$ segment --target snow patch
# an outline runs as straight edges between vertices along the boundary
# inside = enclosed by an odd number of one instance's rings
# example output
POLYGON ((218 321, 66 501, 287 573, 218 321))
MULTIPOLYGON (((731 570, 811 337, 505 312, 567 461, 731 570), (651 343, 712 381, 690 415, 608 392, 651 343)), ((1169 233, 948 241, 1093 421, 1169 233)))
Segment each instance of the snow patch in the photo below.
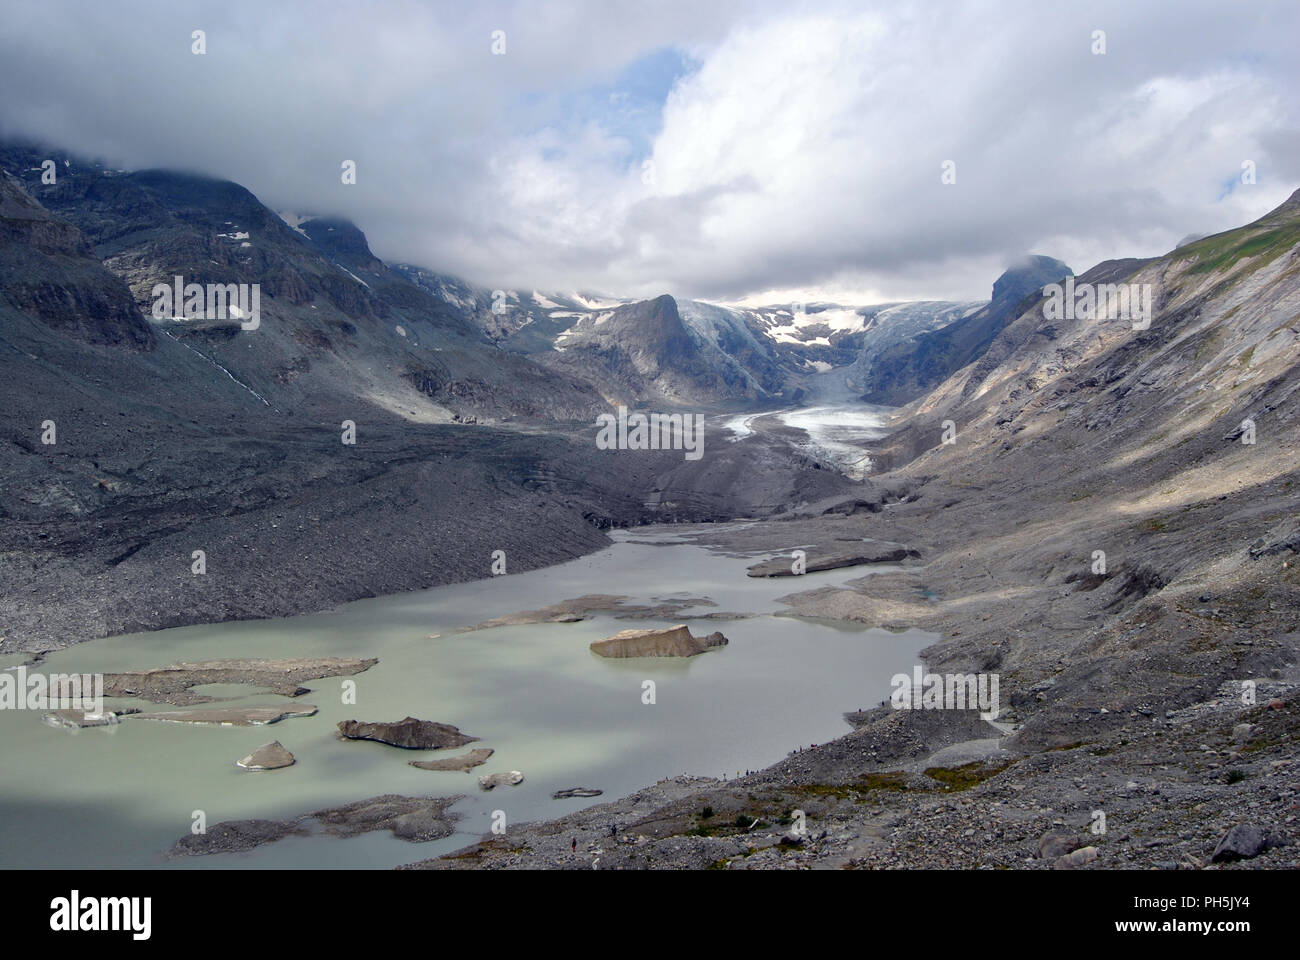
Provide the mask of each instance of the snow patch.
POLYGON ((460 308, 470 310, 474 309, 477 305, 472 295, 467 298, 462 298, 449 287, 446 281, 438 280, 438 292, 440 297, 445 301, 460 308))
POLYGON ((590 297, 585 296, 575 292, 570 295, 570 299, 589 309, 603 309, 614 308, 623 305, 622 301, 590 297))
POLYGON ((311 221, 315 217, 307 216, 302 216, 292 212, 286 211, 277 211, 277 215, 288 226, 296 232, 305 237, 309 237, 307 233, 301 229, 301 224, 311 221))
POLYGON ((741 440, 753 433, 752 422, 759 417, 767 414, 744 414, 733 417, 724 422, 724 428, 733 432, 734 436, 727 438, 732 442, 741 440))
POLYGON ((368 284, 362 280, 350 271, 345 268, 341 266, 338 268, 342 270, 359 283, 366 287, 368 289, 370 289, 368 284))

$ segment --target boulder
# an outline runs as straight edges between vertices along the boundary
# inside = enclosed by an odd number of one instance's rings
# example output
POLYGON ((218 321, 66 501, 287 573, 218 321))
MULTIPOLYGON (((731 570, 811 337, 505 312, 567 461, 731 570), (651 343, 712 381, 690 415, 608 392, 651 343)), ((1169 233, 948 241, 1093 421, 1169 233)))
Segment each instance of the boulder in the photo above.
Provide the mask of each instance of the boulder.
POLYGON ((591 651, 603 657, 613 658, 666 657, 689 657, 697 655, 713 647, 725 645, 729 642, 719 631, 705 637, 695 638, 683 623, 664 629, 632 629, 621 631, 611 637, 590 644, 591 651))
POLYGON ((256 771, 278 769, 292 765, 296 762, 294 756, 277 740, 263 745, 252 753, 237 762, 237 766, 252 771, 256 771))
POLYGON ((407 749, 440 749, 460 746, 478 739, 461 733, 457 727, 448 724, 421 720, 408 716, 402 720, 394 722, 366 722, 354 720, 340 721, 338 727, 341 737, 348 739, 372 740, 407 749))
POLYGON ((1085 846, 1056 858, 1053 864, 1053 869, 1059 870, 1076 869, 1094 861, 1098 859, 1098 849, 1094 846, 1085 846))
POLYGON ((484 790, 491 790, 498 786, 505 785, 516 786, 524 780, 523 774, 517 770, 509 772, 480 776, 479 781, 480 787, 484 790))
POLYGON ((1270 848, 1289 845, 1289 840, 1285 834, 1268 827, 1256 824, 1238 824, 1231 828, 1218 843, 1211 858, 1213 862, 1228 862, 1256 857, 1270 848))
POLYGON ((1049 860, 1054 860, 1075 850, 1079 847, 1081 842, 1076 835, 1062 830, 1050 830, 1041 837, 1037 849, 1037 855, 1040 859, 1049 860))

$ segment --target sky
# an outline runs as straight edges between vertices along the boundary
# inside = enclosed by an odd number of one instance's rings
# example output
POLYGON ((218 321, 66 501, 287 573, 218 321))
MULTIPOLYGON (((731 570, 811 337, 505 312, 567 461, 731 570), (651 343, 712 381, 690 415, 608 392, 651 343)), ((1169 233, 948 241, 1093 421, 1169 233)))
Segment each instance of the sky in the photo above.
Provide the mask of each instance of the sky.
POLYGON ((537 3, 483 2, 82 2, 6 0, 0 26, 0 135, 33 138, 128 169, 168 166, 241 182, 275 210, 348 217, 365 231, 376 255, 456 275, 485 286, 757 303, 987 298, 995 276, 1028 252, 1058 257, 1080 272, 1106 258, 1161 255, 1186 236, 1225 230, 1261 216, 1300 186, 1300 2, 1246 2, 941 2, 550 0, 537 3), (342 183, 343 161, 356 164, 356 183, 342 183), (205 53, 193 53, 195 30, 204 31, 205 53))

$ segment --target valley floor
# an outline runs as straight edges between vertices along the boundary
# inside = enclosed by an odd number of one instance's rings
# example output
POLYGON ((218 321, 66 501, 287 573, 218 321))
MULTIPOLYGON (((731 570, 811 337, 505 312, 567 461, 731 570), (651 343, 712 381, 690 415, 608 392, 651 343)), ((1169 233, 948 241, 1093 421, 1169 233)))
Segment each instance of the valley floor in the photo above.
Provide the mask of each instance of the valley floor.
MULTIPOLYGON (((922 653, 927 671, 998 674, 1002 709, 994 726, 966 710, 894 710, 888 704, 828 703, 824 709, 844 713, 851 731, 829 743, 809 745, 766 769, 724 781, 680 776, 556 821, 523 824, 453 854, 412 865, 433 868, 743 868, 1148 866, 1189 869, 1229 865, 1211 858, 1231 828, 1252 866, 1299 866, 1300 767, 1296 752, 1300 584, 1294 516, 1300 503, 1290 451, 1232 468, 1202 468, 1188 495, 1154 481, 1128 491, 1119 472, 1080 478, 1069 458, 992 461, 981 454, 937 472, 920 464, 853 484, 811 459, 797 428, 765 416, 713 461, 792 475, 812 486, 769 493, 789 508, 743 524, 677 524, 661 530, 723 554, 779 557, 803 549, 810 564, 868 539, 900 544, 917 555, 899 567, 808 592, 791 576, 784 602, 793 616, 936 633, 945 638, 922 653), (1108 573, 1093 573, 1093 550, 1104 547, 1112 561, 1108 573)), ((662 503, 715 495, 696 474, 671 478, 658 489, 662 503)), ((1168 459, 1162 469, 1176 473, 1194 468, 1168 459)))

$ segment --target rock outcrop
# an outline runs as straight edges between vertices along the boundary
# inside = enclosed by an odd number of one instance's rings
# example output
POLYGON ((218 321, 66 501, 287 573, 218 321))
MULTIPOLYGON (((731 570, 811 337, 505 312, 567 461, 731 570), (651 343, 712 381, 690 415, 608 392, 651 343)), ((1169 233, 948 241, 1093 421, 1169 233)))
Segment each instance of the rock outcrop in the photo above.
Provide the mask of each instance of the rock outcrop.
MULTIPOLYGON (((875 563, 893 563, 919 557, 918 551, 894 543, 865 541, 861 544, 847 548, 842 545, 805 549, 802 572, 809 573, 875 563)), ((793 551, 750 566, 747 571, 748 577, 780 577, 797 575, 793 551)))
POLYGON ((372 740, 407 749, 427 750, 461 746, 478 739, 461 733, 457 727, 448 724, 421 720, 407 715, 403 720, 389 723, 351 720, 338 722, 338 727, 341 737, 348 739, 372 740))
POLYGON ((19 179, 0 169, 0 285, 8 302, 55 330, 84 343, 131 351, 151 351, 157 343, 151 327, 139 310, 127 285, 100 263, 86 237, 75 225, 47 210, 29 194, 19 179))
POLYGON ((611 637, 589 644, 592 652, 607 658, 675 657, 691 657, 729 642, 719 631, 704 637, 694 637, 684 623, 665 629, 632 629, 621 631, 611 637))
POLYGON ((410 842, 425 842, 450 836, 456 816, 449 809, 458 798, 408 797, 389 794, 366 799, 339 807, 316 811, 288 820, 255 820, 225 821, 210 826, 205 833, 183 836, 166 855, 172 858, 244 851, 289 836, 311 834, 307 821, 316 821, 327 835, 350 837, 378 830, 387 830, 400 839, 410 842))

